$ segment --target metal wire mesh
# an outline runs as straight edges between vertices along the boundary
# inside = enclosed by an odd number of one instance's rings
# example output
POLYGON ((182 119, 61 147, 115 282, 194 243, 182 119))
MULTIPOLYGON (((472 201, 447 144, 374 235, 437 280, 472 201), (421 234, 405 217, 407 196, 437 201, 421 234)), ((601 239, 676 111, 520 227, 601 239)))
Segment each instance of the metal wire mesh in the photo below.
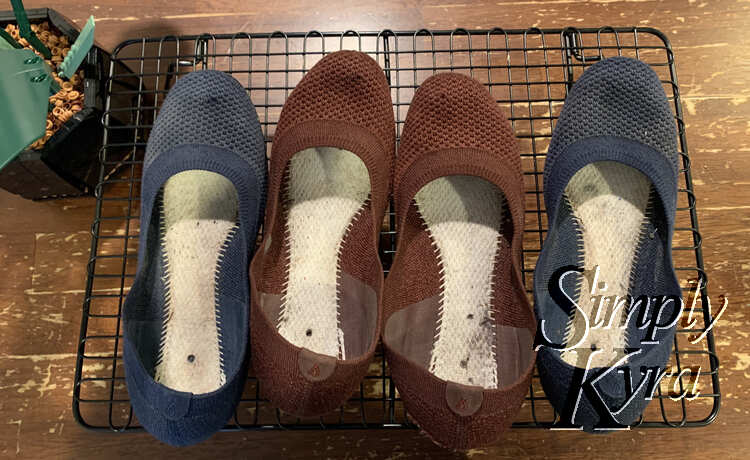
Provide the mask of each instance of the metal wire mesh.
MULTIPOLYGON (((87 428, 122 431, 140 429, 128 401, 122 361, 121 309, 136 270, 141 165, 149 131, 169 88, 180 76, 197 69, 210 68, 228 72, 245 86, 259 113, 269 152, 279 114, 286 98, 308 69, 326 54, 341 49, 355 49, 368 53, 381 64, 390 83, 399 135, 402 129, 410 101, 418 85, 433 73, 446 71, 466 73, 484 83, 509 117, 521 146, 525 182, 526 212, 523 279, 530 294, 533 270, 547 227, 540 179, 552 130, 570 86, 586 67, 605 57, 620 55, 638 58, 653 66, 673 106, 680 139, 682 164, 673 256, 689 307, 695 300, 697 323, 689 327, 687 312, 678 329, 667 374, 638 425, 642 427, 693 426, 711 423, 719 409, 718 363, 712 333, 694 345, 688 340, 704 331, 711 322, 692 182, 673 54, 667 39, 657 30, 646 28, 604 28, 600 29, 516 30, 395 31, 326 33, 322 32, 183 36, 125 41, 114 50, 109 79, 107 105, 104 117, 105 144, 101 152, 102 172, 119 165, 119 173, 102 179, 95 192, 97 202, 75 377, 73 403, 75 418, 87 428), (125 148, 131 151, 126 161, 121 161, 109 152, 125 148), (110 123, 111 118, 130 119, 129 124, 110 123)), ((338 411, 319 418, 302 419, 279 412, 262 398, 259 383, 250 374, 235 416, 226 429, 244 429, 277 427, 306 429, 411 427, 382 355, 378 352, 359 391, 338 411)), ((514 427, 548 427, 556 418, 535 374, 527 397, 514 427)), ((394 215, 389 212, 381 240, 381 256, 387 271, 395 249, 394 215)))

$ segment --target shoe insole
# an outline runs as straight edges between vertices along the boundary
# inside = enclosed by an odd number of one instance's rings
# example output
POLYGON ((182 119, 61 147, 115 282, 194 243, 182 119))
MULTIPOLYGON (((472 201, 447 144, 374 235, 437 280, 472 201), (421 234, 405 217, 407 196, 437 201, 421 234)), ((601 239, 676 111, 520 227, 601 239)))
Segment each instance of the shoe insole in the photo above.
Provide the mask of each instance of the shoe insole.
POLYGON ((359 157, 349 151, 328 147, 318 147, 304 150, 295 154, 289 164, 286 203, 288 212, 286 234, 289 253, 287 284, 283 294, 278 326, 279 333, 292 344, 320 354, 346 359, 343 333, 340 322, 339 299, 337 284, 339 272, 339 255, 343 240, 368 198, 370 191, 369 175, 366 166, 359 157))
POLYGON ((481 178, 469 176, 447 176, 432 181, 423 187, 415 196, 416 205, 431 237, 441 269, 441 302, 437 329, 429 366, 430 372, 444 380, 491 389, 498 387, 498 363, 495 355, 496 329, 491 308, 493 290, 492 279, 503 221, 503 195, 497 187, 481 178))
POLYGON ((165 319, 160 347, 160 354, 155 371, 155 380, 172 389, 199 394, 211 392, 221 387, 226 381, 222 363, 221 336, 217 323, 216 292, 216 278, 223 249, 228 244, 238 227, 238 199, 236 189, 228 179, 217 173, 199 170, 191 170, 178 173, 168 179, 163 188, 161 216, 161 234, 162 250, 166 268, 164 282, 166 289, 165 319))
MULTIPOLYGON (((621 327, 628 313, 628 303, 613 311, 612 302, 603 302, 600 309, 598 299, 592 300, 592 296, 603 295, 625 299, 629 293, 631 274, 641 236, 650 194, 650 183, 644 175, 635 169, 617 162, 605 161, 589 164, 577 172, 570 181, 565 190, 573 215, 577 219, 582 239, 584 270, 594 270, 598 265, 599 271, 596 286, 592 286, 593 276, 583 276, 577 303, 579 307, 589 318, 588 334, 579 347, 603 350, 592 357, 592 367, 603 367, 613 365, 625 355, 623 350, 627 344, 627 329, 621 327), (595 325, 602 320, 601 326, 595 325)), ((576 331, 585 324, 574 316, 582 314, 575 308, 567 333, 566 341, 577 339, 582 331, 576 331)), ((578 358, 575 351, 570 350, 562 353, 562 359, 575 366, 578 358)))

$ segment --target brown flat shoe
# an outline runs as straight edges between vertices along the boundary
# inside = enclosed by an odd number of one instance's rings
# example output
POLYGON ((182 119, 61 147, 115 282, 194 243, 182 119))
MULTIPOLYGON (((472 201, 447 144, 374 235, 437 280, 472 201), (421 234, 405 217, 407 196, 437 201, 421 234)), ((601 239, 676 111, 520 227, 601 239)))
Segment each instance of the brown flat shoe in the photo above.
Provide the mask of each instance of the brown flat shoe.
POLYGON ((366 373, 379 337, 382 312, 383 271, 378 254, 378 235, 388 201, 395 145, 394 119, 389 86, 382 70, 374 60, 360 52, 342 51, 326 56, 309 71, 293 91, 283 108, 274 138, 269 177, 268 205, 264 225, 264 239, 250 266, 252 363, 263 393, 276 406, 289 413, 302 416, 321 415, 338 407, 356 390, 366 373))
POLYGON ((521 272, 521 249, 524 213, 523 181, 519 150, 510 125, 488 92, 479 82, 463 75, 447 73, 428 78, 415 93, 406 119, 395 170, 394 193, 399 235, 395 259, 387 280, 384 298, 385 321, 383 340, 392 375, 406 408, 416 422, 436 443, 455 450, 483 446, 496 441, 513 420, 527 392, 535 358, 533 346, 536 323, 523 287, 521 272))

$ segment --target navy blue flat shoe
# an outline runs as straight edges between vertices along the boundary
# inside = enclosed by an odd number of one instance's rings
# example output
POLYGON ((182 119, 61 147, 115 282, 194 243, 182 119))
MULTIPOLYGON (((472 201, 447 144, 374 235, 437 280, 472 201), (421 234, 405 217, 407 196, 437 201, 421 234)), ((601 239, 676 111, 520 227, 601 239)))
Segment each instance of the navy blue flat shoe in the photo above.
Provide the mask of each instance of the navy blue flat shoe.
POLYGON ((247 269, 264 209, 267 173, 264 140, 255 109, 242 86, 227 74, 215 71, 197 71, 180 78, 165 99, 148 140, 141 187, 141 216, 137 274, 124 305, 124 360, 128 393, 138 421, 159 440, 177 446, 193 444, 207 438, 225 425, 232 415, 242 391, 246 377, 249 319, 249 285, 247 269))
POLYGON ((668 360, 681 307, 681 291, 673 266, 671 250, 677 194, 678 158, 675 122, 659 78, 646 63, 618 56, 598 63, 585 71, 570 91, 552 137, 544 172, 544 194, 549 230, 536 266, 534 280, 535 309, 539 324, 536 343, 538 350, 537 364, 544 390, 560 416, 557 427, 599 431, 622 429, 636 422, 650 400, 668 360))

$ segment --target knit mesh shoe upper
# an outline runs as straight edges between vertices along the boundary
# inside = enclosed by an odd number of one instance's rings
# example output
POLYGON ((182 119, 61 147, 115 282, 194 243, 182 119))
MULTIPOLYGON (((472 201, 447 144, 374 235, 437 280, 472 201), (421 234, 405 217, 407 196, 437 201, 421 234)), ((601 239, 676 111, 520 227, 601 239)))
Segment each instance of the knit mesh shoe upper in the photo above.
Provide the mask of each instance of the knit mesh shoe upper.
MULTIPOLYGON (((463 75, 450 73, 428 81, 430 91, 423 90, 418 101, 418 110, 411 110, 415 107, 414 100, 410 106, 410 115, 407 120, 407 125, 412 132, 418 130, 419 135, 402 136, 395 171, 395 177, 402 177, 415 160, 433 152, 446 149, 457 148, 488 149, 499 158, 503 158, 503 168, 510 168, 516 178, 521 178, 521 163, 516 141, 510 129, 498 129, 498 108, 485 88, 463 75)), ((399 190, 394 190, 394 197, 401 200, 399 190)), ((404 197, 407 201, 413 197, 404 197)))
POLYGON ((393 109, 389 98, 384 97, 386 91, 391 94, 381 68, 365 54, 353 51, 340 51, 327 56, 310 70, 296 87, 285 104, 283 114, 278 123, 275 137, 281 138, 288 129, 303 123, 315 120, 345 121, 354 125, 364 127, 373 134, 375 138, 384 142, 383 147, 387 150, 392 150, 393 146, 389 141, 394 138, 393 109))
POLYGON ((653 388, 643 382, 662 371, 669 358, 682 295, 672 262, 671 250, 677 195, 678 158, 675 123, 659 79, 646 63, 618 56, 600 62, 587 69, 571 89, 555 127, 545 165, 544 194, 549 228, 534 274, 535 309, 543 339, 537 361, 543 387, 564 424, 581 426, 588 431, 636 422, 650 400, 653 388), (661 326, 654 328, 636 326, 637 320, 661 326), (597 378, 595 384, 579 380, 584 375, 597 378), (599 297, 607 301, 596 304, 599 297))
POLYGON ((390 176, 395 146, 395 134, 390 92, 385 76, 376 62, 365 54, 352 51, 341 51, 326 56, 307 73, 292 92, 285 104, 274 136, 263 247, 252 260, 250 274, 253 299, 252 326, 253 367, 261 384, 261 392, 279 408, 298 415, 320 415, 341 405, 359 385, 374 353, 380 330, 383 275, 378 255, 378 235, 388 201, 390 176))
POLYGON ((383 341, 393 378, 410 415, 436 443, 454 449, 467 449, 492 443, 510 425, 528 389, 534 358, 532 346, 535 322, 522 285, 520 269, 523 226, 523 182, 518 147, 509 124, 490 94, 479 82, 460 74, 444 73, 428 78, 418 89, 410 105, 399 148, 394 179, 394 195, 399 234, 397 252, 387 280, 384 298, 385 320, 383 341))
POLYGON ((140 226, 137 273, 123 308, 124 363, 129 397, 139 422, 159 440, 175 445, 189 445, 205 439, 224 426, 233 413, 246 379, 246 351, 248 347, 249 292, 246 268, 254 247, 264 205, 266 176, 265 151, 257 115, 243 87, 232 77, 217 71, 197 71, 180 78, 168 95, 155 122, 147 148, 141 187, 140 226))
POLYGON ((265 197, 267 160, 257 152, 265 152, 264 137, 260 129, 246 130, 248 124, 259 124, 257 113, 253 105, 247 103, 247 98, 241 85, 234 78, 224 78, 222 72, 207 70, 190 73, 179 80, 181 84, 173 86, 159 111, 158 122, 151 131, 144 160, 144 169, 148 169, 155 157, 179 144, 195 144, 210 145, 223 148, 233 152, 248 163, 262 185, 262 192, 265 197))
POLYGON ((554 135, 551 140, 545 163, 545 182, 559 154, 576 141, 593 137, 610 136, 634 140, 651 147, 666 156, 677 172, 679 158, 676 145, 676 128, 661 82, 650 66, 640 61, 623 57, 613 57, 604 60, 587 69, 575 83, 575 90, 571 92, 556 123, 554 135))

